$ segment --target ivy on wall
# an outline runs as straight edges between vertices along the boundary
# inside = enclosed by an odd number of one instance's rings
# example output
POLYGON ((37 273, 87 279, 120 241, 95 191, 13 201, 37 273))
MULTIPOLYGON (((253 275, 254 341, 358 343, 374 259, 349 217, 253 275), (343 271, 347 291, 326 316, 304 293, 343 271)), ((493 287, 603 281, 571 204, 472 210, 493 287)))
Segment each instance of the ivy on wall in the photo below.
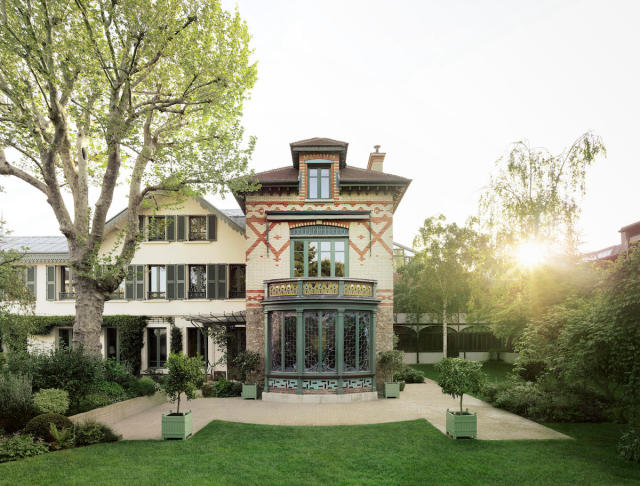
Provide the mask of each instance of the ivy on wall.
MULTIPOLYGON (((141 351, 143 344, 143 336, 147 321, 147 316, 117 315, 103 316, 103 327, 114 327, 119 330, 120 342, 120 360, 129 363, 134 374, 139 374, 141 366, 141 351)), ((37 316, 11 315, 12 324, 28 330, 31 335, 49 335, 54 327, 72 327, 75 317, 71 315, 61 316, 37 316)))

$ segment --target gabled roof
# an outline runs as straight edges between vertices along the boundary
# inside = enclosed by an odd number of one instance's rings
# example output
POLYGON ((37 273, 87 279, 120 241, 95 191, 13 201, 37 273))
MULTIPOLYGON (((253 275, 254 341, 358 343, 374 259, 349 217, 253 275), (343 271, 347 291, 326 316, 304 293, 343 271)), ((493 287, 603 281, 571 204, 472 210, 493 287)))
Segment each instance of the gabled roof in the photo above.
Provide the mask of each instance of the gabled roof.
POLYGON ((0 250, 13 250, 24 253, 21 262, 32 263, 66 262, 69 258, 67 239, 63 236, 4 236, 0 238, 0 250))
POLYGON ((290 143, 293 164, 294 168, 298 168, 299 162, 299 157, 300 153, 318 152, 325 153, 331 153, 336 152, 340 154, 340 167, 343 168, 346 164, 346 157, 349 143, 328 138, 316 137, 314 138, 306 139, 290 143))
MULTIPOLYGON (((235 230, 242 234, 245 232, 244 217, 241 220, 236 212, 240 210, 226 210, 233 212, 229 215, 224 211, 217 208, 202 197, 195 197, 194 199, 205 209, 210 211, 225 221, 235 230)), ((128 208, 125 208, 113 217, 108 220, 105 225, 105 233, 110 231, 126 218, 128 208)))

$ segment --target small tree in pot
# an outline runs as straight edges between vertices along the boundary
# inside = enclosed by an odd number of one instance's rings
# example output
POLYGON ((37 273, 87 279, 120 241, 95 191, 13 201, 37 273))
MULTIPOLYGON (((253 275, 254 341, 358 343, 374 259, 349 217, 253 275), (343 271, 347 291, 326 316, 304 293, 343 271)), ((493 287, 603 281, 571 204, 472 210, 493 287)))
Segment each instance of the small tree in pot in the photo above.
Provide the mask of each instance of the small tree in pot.
POLYGON ((385 380, 384 387, 384 394, 385 398, 398 398, 400 394, 400 383, 392 381, 394 374, 402 369, 403 365, 402 361, 403 357, 402 352, 395 350, 393 351, 380 352, 378 356, 378 366, 382 373, 385 380))
POLYGON ((180 413, 180 407, 181 395, 184 394, 188 400, 195 398, 196 390, 200 388, 204 383, 205 375, 202 361, 196 357, 189 357, 181 353, 176 353, 170 355, 167 361, 167 367, 169 371, 168 377, 164 389, 168 396, 171 402, 177 402, 177 407, 175 413, 171 411, 167 414, 163 414, 162 419, 162 439, 175 438, 186 439, 192 432, 192 420, 191 411, 184 413, 180 413))
POLYGON ((436 364, 435 369, 439 372, 438 383, 444 393, 460 399, 460 411, 452 411, 447 408, 446 429, 447 433, 455 439, 459 437, 470 437, 475 438, 477 434, 477 415, 463 409, 462 401, 464 394, 477 393, 481 391, 484 385, 486 377, 482 370, 482 363, 466 360, 462 358, 445 358, 436 364))
POLYGON ((237 368, 240 374, 242 383, 242 398, 247 399, 257 399, 257 384, 247 382, 251 375, 257 371, 261 358, 261 357, 258 353, 251 351, 241 351, 232 362, 237 368))

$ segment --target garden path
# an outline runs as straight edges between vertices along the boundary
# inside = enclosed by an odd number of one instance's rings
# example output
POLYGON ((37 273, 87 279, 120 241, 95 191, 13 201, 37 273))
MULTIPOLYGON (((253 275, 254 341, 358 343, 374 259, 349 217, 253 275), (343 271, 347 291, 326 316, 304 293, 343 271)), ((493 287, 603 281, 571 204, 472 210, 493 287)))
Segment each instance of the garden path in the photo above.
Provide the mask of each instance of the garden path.
MULTIPOLYGON (((369 424, 404 421, 424 418, 444 433, 445 429, 445 409, 459 407, 459 402, 442 393, 440 387, 428 378, 424 384, 407 384, 399 399, 384 399, 346 403, 300 404, 244 400, 240 398, 199 398, 183 404, 185 408, 193 411, 193 429, 195 433, 213 420, 257 424, 280 425, 315 426, 369 424)), ((478 440, 569 439, 569 437, 535 422, 494 407, 471 396, 464 396, 464 406, 478 413, 478 440)), ((126 440, 160 439, 161 415, 176 407, 172 404, 166 403, 151 408, 120 421, 108 424, 126 440)))

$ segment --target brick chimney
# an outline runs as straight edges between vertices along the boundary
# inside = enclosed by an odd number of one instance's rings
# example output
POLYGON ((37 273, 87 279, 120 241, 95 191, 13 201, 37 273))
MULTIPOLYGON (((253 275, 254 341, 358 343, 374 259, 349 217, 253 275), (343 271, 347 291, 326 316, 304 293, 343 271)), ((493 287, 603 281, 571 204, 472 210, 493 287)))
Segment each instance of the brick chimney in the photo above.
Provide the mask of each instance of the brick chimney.
POLYGON ((374 145, 375 152, 370 153, 367 168, 368 170, 372 170, 380 172, 383 172, 383 164, 385 157, 386 153, 379 152, 380 145, 374 145))

